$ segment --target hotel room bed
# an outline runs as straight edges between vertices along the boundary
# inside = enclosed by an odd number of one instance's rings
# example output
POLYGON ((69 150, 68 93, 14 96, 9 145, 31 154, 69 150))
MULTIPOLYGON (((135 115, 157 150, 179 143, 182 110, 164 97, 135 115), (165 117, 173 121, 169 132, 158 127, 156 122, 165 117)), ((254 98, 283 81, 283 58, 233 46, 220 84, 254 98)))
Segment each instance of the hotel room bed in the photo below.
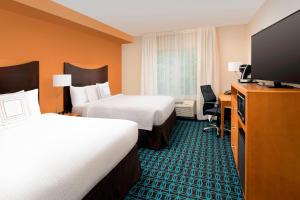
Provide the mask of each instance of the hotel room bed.
MULTIPOLYGON (((176 121, 175 104, 173 97, 161 96, 138 96, 116 95, 103 99, 73 107, 72 106, 69 88, 64 88, 64 108, 66 112, 74 112, 79 113, 86 117, 95 117, 125 119, 134 121, 138 123, 139 131, 138 145, 141 147, 146 147, 154 149, 159 149, 168 146, 172 128, 176 121)), ((72 74, 72 86, 80 86, 93 85, 97 83, 103 83, 108 81, 108 65, 97 69, 86 69, 78 67, 68 63, 64 63, 64 74, 72 74)))
MULTIPOLYGON (((138 136, 137 124, 126 120, 96 119, 66 116, 54 114, 43 114, 15 124, 0 126, 0 156, 1 160, 0 171, 0 199, 122 199, 140 176, 141 172, 136 143, 138 136)), ((6 67, 0 67, 0 94, 12 93, 22 90, 26 91, 39 88, 39 62, 34 62, 6 67)))
POLYGON ((151 131, 154 126, 159 126, 163 124, 168 118, 172 113, 174 109, 175 103, 173 98, 168 96, 135 96, 119 94, 112 96, 108 97, 92 102, 73 107, 72 110, 73 112, 81 114, 81 116, 88 117, 110 118, 121 119, 126 119, 134 121, 138 123, 138 128, 151 131))
MULTIPOLYGON (((0 199, 81 199, 87 195, 89 191, 111 171, 133 149, 137 141, 137 124, 131 121, 106 119, 84 118, 72 117, 53 114, 45 114, 40 117, 28 120, 19 124, 0 129, 0 157, 1 159, 0 172, 1 181, 0 186, 0 199), (96 127, 101 127, 101 130, 96 127)), ((130 165, 123 167, 132 167, 130 165)), ((119 186, 122 187, 121 181, 119 186)))

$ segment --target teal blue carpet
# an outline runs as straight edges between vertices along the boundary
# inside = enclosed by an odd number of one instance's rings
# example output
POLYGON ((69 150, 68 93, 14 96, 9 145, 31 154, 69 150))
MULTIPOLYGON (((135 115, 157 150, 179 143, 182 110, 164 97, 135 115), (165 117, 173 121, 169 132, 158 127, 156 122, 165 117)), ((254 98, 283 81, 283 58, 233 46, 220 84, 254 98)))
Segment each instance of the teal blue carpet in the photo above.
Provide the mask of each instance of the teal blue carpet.
POLYGON ((202 132, 203 127, 207 125, 207 121, 185 120, 177 120, 177 123, 173 130, 169 149, 165 149, 158 151, 143 148, 138 150, 142 169, 142 174, 139 180, 131 189, 125 199, 155 199, 153 200, 167 199, 243 199, 242 192, 237 172, 235 166, 231 149, 230 136, 226 134, 224 140, 216 136, 215 132, 211 131, 207 133, 202 132))

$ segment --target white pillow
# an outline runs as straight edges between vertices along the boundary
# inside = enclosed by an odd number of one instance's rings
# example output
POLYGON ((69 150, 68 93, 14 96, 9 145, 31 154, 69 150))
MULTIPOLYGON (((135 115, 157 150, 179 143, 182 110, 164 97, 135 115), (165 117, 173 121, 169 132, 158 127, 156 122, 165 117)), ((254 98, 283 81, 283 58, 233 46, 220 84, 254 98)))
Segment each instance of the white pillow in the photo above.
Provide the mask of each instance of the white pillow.
POLYGON ((109 84, 110 83, 107 82, 103 83, 97 84, 98 88, 98 92, 100 97, 103 98, 111 96, 109 84))
POLYGON ((97 88, 98 88, 97 85, 90 85, 85 87, 87 96, 89 102, 91 102, 95 101, 99 99, 98 91, 97 88))
POLYGON ((35 90, 26 91, 25 94, 28 106, 29 112, 30 110, 30 115, 33 116, 40 116, 41 114, 39 103, 38 93, 38 89, 33 89, 35 90))
POLYGON ((0 125, 2 126, 10 124, 14 124, 25 120, 29 118, 30 116, 27 103, 26 96, 24 90, 20 92, 0 95, 0 125))
POLYGON ((70 86, 70 92, 71 100, 73 107, 76 106, 80 105, 81 104, 86 103, 88 102, 88 98, 86 92, 85 87, 78 87, 70 86))

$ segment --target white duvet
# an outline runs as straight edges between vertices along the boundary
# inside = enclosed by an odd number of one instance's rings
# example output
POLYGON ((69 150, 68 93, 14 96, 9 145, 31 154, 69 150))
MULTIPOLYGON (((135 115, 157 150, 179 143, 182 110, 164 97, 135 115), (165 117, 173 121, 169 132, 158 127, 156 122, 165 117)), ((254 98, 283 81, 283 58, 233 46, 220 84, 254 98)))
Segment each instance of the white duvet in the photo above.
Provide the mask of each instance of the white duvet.
POLYGON ((111 118, 116 119, 124 119, 133 121, 138 123, 139 129, 152 130, 153 125, 162 125, 171 114, 175 107, 175 102, 173 97, 167 96, 132 96, 120 94, 105 98, 86 104, 77 107, 73 107, 73 112, 79 113, 83 116, 88 117, 111 118))
POLYGON ((0 129, 0 199, 41 200, 54 199, 64 200, 81 199, 125 157, 137 142, 138 135, 137 124, 133 122, 124 120, 98 119, 75 117, 70 117, 53 114, 46 114, 38 118, 29 120, 18 125, 0 129))

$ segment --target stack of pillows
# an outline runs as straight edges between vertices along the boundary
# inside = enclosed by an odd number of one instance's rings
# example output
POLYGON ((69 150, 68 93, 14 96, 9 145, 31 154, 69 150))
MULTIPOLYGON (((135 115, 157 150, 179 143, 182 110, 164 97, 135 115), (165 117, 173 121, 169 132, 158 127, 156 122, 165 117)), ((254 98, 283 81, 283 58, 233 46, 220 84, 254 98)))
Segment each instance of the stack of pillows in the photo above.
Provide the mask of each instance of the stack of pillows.
POLYGON ((86 103, 93 102, 98 100, 102 98, 110 97, 111 95, 108 81, 104 83, 101 83, 93 85, 90 85, 82 87, 78 87, 70 86, 70 93, 72 105, 73 107, 83 105, 86 103))
POLYGON ((27 119, 32 117, 36 117, 41 115, 38 97, 38 89, 33 89, 35 90, 25 91, 21 91, 14 93, 4 94, 0 95, 0 126, 3 126, 16 123, 27 119))

